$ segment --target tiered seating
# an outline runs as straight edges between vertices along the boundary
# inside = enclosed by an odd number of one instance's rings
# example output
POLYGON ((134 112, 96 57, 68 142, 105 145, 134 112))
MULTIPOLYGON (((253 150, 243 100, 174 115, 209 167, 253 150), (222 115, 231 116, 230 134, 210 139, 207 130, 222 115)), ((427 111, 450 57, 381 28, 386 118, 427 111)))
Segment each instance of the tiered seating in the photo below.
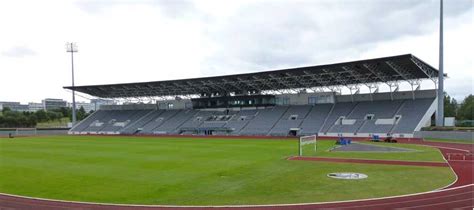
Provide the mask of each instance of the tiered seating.
POLYGON ((363 124, 363 120, 359 119, 360 120, 356 120, 354 124, 349 125, 337 124, 332 126, 328 132, 331 133, 356 133, 357 129, 363 124))
POLYGON ((85 129, 83 130, 85 131, 93 133, 97 133, 101 131, 107 126, 112 123, 115 122, 115 118, 114 120, 115 115, 119 114, 121 113, 115 113, 120 111, 111 110, 107 110, 105 111, 104 111, 102 116, 98 117, 85 129))
POLYGON ((412 133, 426 112, 433 102, 434 99, 419 99, 415 100, 407 100, 403 106, 396 115, 401 115, 401 118, 398 124, 394 126, 392 133, 412 133))
POLYGON ((323 125, 324 121, 328 115, 328 114, 333 106, 333 104, 317 104, 319 105, 314 105, 311 110, 303 121, 300 127, 301 129, 300 134, 303 135, 312 135, 318 133, 323 125))
POLYGON ((335 132, 335 133, 340 132, 337 130, 332 130, 330 131, 331 127, 335 126, 336 121, 342 116, 348 116, 353 109, 357 103, 346 102, 344 103, 337 103, 335 104, 333 109, 322 128, 321 132, 335 132))
MULTIPOLYGON (((354 124, 350 125, 346 125, 342 124, 334 125, 329 132, 342 133, 353 133, 362 132, 358 129, 361 129, 366 125, 364 124, 370 123, 367 125, 374 125, 374 127, 378 127, 375 124, 375 120, 378 118, 388 118, 393 117, 398 108, 403 101, 401 100, 395 100, 393 101, 373 101, 359 102, 348 116, 346 116, 346 119, 352 119, 356 120, 354 124), (373 115, 372 121, 365 118, 368 114, 373 115)), ((371 132, 364 129, 363 128, 363 132, 371 132)))
POLYGON ((312 107, 308 105, 302 105, 304 106, 297 105, 295 106, 290 106, 286 112, 271 130, 269 133, 271 135, 276 135, 280 136, 288 134, 291 128, 299 128, 303 120, 311 109, 312 107))
POLYGON ((275 124, 281 117, 286 111, 288 108, 288 106, 277 106, 270 109, 264 109, 258 110, 258 113, 254 119, 248 123, 246 127, 241 130, 240 134, 247 135, 267 135, 272 128, 275 124))
POLYGON ((156 133, 177 134, 179 131, 179 127, 184 123, 188 122, 198 111, 196 110, 186 109, 188 110, 183 110, 178 113, 165 121, 167 123, 164 123, 154 129, 153 132, 156 133))
POLYGON ((143 134, 153 134, 155 128, 159 127, 161 125, 168 120, 181 111, 184 111, 182 110, 167 110, 165 111, 155 118, 151 120, 143 126, 142 130, 138 133, 143 134))
POLYGON ((235 114, 236 113, 232 112, 227 113, 223 112, 221 113, 216 113, 216 115, 212 116, 205 120, 203 122, 199 127, 202 128, 219 128, 224 127, 227 123, 235 114))
POLYGON ((303 120, 299 119, 293 120, 281 119, 283 120, 278 121, 278 123, 273 127, 269 133, 269 135, 279 136, 283 136, 288 134, 291 128, 299 128, 303 120))
POLYGON ((242 129, 243 128, 252 120, 253 120, 255 116, 258 112, 257 110, 240 110, 242 111, 236 113, 226 124, 225 127, 227 127, 232 129, 234 130, 230 133, 235 135, 239 134, 242 129))
POLYGON ((268 135, 287 136, 292 128, 300 129, 298 135, 309 135, 319 133, 345 133, 358 134, 362 133, 369 134, 375 133, 379 134, 388 133, 412 133, 420 122, 434 100, 432 99, 369 101, 352 103, 344 102, 333 104, 278 106, 268 108, 233 111, 212 111, 187 109, 183 110, 99 110, 73 128, 71 132, 82 133, 104 133, 141 134, 195 134, 210 130, 214 134, 247 135, 268 135), (400 119, 397 124, 395 116, 400 119), (346 118, 341 120, 342 115, 346 118))
POLYGON ((180 126, 182 128, 189 128, 187 129, 193 128, 195 129, 200 127, 201 124, 205 121, 212 116, 217 115, 222 115, 222 112, 206 111, 198 111, 193 117, 189 119, 180 126))
POLYGON ((100 131, 103 132, 116 132, 124 128, 129 124, 133 123, 134 122, 143 116, 147 114, 151 110, 127 110, 123 111, 114 111, 113 114, 113 120, 108 122, 107 125, 100 131))
POLYGON ((367 120, 359 130, 358 132, 361 133, 382 133, 386 134, 390 132, 390 130, 395 126, 393 125, 377 125, 375 124, 376 120, 367 120))
POLYGON ((132 124, 131 124, 122 130, 121 129, 121 133, 126 134, 133 134, 137 132, 139 130, 143 128, 143 126, 150 122, 151 120, 155 119, 165 111, 163 110, 153 110, 151 111, 141 119, 138 119, 138 121, 132 124))
POLYGON ((99 110, 95 112, 93 114, 84 120, 80 122, 76 126, 71 129, 71 132, 77 132, 88 131, 89 126, 95 121, 99 121, 97 120, 104 118, 107 113, 107 111, 99 110))
MULTIPOLYGON (((400 107, 404 105, 404 100, 395 100, 393 101, 379 101, 373 102, 372 101, 373 105, 368 105, 366 109, 366 113, 370 114, 374 114, 374 118, 371 120, 366 120, 357 132, 362 133, 389 133, 393 126, 394 125, 376 125, 375 123, 377 119, 384 119, 393 118, 400 107)), ((363 104, 367 104, 366 102, 363 104)))
POLYGON ((304 119, 311 110, 312 106, 310 105, 296 105, 292 106, 289 106, 288 110, 286 112, 282 117, 283 120, 287 120, 291 118, 289 117, 296 116, 297 118, 298 119, 304 119))

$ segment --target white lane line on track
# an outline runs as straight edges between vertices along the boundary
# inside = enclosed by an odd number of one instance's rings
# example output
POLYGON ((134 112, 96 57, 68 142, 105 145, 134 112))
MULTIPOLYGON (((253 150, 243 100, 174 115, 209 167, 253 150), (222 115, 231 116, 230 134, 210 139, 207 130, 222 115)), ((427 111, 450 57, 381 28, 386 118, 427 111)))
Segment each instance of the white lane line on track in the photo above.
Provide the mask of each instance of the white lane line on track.
POLYGON ((456 210, 471 209, 474 209, 474 204, 472 205, 466 206, 455 208, 453 209, 456 210))
POLYGON ((12 197, 23 198, 41 201, 46 201, 59 202, 65 204, 69 203, 72 204, 87 204, 103 206, 107 206, 114 207, 112 206, 121 207, 158 207, 167 208, 165 207, 174 208, 234 208, 257 207, 269 207, 302 206, 312 205, 333 204, 340 204, 354 202, 374 201, 386 199, 398 198, 402 198, 412 196, 429 194, 460 189, 474 186, 474 184, 470 184, 447 189, 443 189, 436 191, 429 191, 425 192, 402 195, 377 198, 362 199, 354 200, 339 201, 321 202, 305 203, 283 204, 277 204, 255 205, 231 205, 209 206, 189 206, 167 205, 151 205, 129 204, 100 203, 89 202, 73 201, 58 200, 42 198, 38 198, 8 194, 4 193, 0 193, 0 195, 8 196, 12 197))
POLYGON ((433 191, 443 190, 441 189, 446 189, 458 182, 459 178, 459 176, 458 175, 449 162, 449 161, 446 160, 444 156, 445 155, 442 155, 446 162, 449 166, 451 171, 452 171, 455 176, 455 180, 450 184, 442 188, 439 188, 433 191))
POLYGON ((457 162, 461 162, 474 163, 474 160, 450 160, 448 161, 457 162))
MULTIPOLYGON (((470 201, 474 200, 471 198, 467 198, 469 199, 465 199, 452 201, 440 203, 435 203, 423 205, 413 206, 409 207, 405 207, 402 209, 411 209, 427 207, 437 206, 442 205, 456 203, 461 202, 470 201)), ((427 208, 423 208, 425 209, 427 208)))
POLYGON ((472 153, 470 152, 472 151, 463 149, 448 147, 442 146, 428 145, 424 145, 426 146, 440 148, 444 149, 448 149, 462 151, 468 153, 472 153))
MULTIPOLYGON (((446 198, 450 197, 463 195, 468 194, 472 194, 472 192, 470 191, 468 192, 457 193, 455 194, 450 194, 446 196, 439 196, 437 197, 433 196, 433 197, 417 199, 405 201, 402 202, 404 204, 409 203, 417 202, 422 201, 426 201, 435 199, 436 200, 442 198, 446 198)), ((395 201, 391 202, 387 202, 375 204, 356 205, 355 205, 348 207, 338 207, 338 209, 347 209, 365 207, 369 207, 384 206, 394 204, 398 204, 402 203, 399 201, 395 201)), ((402 207, 405 208, 409 208, 407 207, 402 207)))

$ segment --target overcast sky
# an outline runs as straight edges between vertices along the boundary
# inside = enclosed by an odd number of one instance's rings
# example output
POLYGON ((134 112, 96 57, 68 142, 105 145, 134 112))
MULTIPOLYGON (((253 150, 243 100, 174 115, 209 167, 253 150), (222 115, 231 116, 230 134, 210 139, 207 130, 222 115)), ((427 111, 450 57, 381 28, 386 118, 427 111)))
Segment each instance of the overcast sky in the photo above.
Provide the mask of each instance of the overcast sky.
MULTIPOLYGON (((304 1, 288 0, 189 1, 185 0, 105 0, 99 1, 1 0, 0 8, 0 101, 20 101, 24 103, 50 97, 70 100, 70 93, 61 87, 71 85, 70 55, 66 53, 65 42, 77 42, 80 51, 75 55, 76 85, 151 81, 231 74, 309 65, 323 64, 411 53, 433 66, 438 67, 439 0, 340 0, 308 0, 304 1)), ((459 99, 473 92, 473 39, 473 0, 447 0, 445 4, 445 71, 449 76, 445 83, 447 92, 459 99)), ((432 83, 426 81, 422 87, 428 88, 433 87, 432 83)))

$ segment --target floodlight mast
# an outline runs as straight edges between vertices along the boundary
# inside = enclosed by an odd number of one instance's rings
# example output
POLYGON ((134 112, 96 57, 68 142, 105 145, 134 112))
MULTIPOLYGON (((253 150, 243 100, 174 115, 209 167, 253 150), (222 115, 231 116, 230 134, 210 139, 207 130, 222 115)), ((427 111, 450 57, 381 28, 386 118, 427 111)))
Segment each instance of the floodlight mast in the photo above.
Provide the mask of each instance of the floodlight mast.
POLYGON ((72 93, 72 125, 73 127, 76 123, 76 109, 75 94, 74 85, 75 87, 74 80, 74 60, 73 56, 75 52, 78 52, 77 44, 72 42, 68 42, 66 45, 67 52, 70 52, 71 54, 71 60, 72 78, 72 88, 73 86, 72 93))
POLYGON ((438 85, 438 95, 437 93, 438 101, 438 106, 436 114, 436 126, 444 126, 444 79, 443 58, 443 0, 440 0, 440 27, 439 31, 440 35, 439 36, 439 64, 438 85))

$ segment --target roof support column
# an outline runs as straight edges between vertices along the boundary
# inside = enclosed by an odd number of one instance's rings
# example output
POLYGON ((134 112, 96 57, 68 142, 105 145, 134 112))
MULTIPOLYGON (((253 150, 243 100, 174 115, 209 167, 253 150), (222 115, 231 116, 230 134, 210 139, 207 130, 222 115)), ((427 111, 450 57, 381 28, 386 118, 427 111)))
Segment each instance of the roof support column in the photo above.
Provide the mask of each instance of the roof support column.
MULTIPOLYGON (((417 79, 413 79, 415 78, 408 70, 396 63, 392 61, 386 61, 385 63, 389 66, 405 80, 411 85, 412 89, 412 96, 413 100, 415 99, 414 86, 417 85, 419 86, 419 80, 417 79)), ((417 90, 419 88, 418 86, 417 90)))
POLYGON ((370 83, 366 83, 368 84, 364 84, 369 88, 369 92, 370 100, 373 101, 373 93, 375 93, 379 92, 378 91, 378 84, 370 83), (372 93, 372 89, 374 89, 374 90, 372 93))
POLYGON ((417 86, 416 90, 419 90, 421 86, 420 85, 420 81, 418 80, 408 80, 407 82, 411 85, 412 93, 412 99, 415 100, 415 88, 413 87, 417 86))
POLYGON ((329 86, 331 87, 326 87, 333 92, 339 92, 339 94, 342 94, 342 90, 340 86, 329 86))
POLYGON ((399 88, 399 85, 397 81, 393 82, 386 82, 387 86, 389 86, 390 92, 390 96, 392 101, 394 100, 393 96, 393 92, 397 92, 399 88), (396 88, 393 90, 392 92, 392 88, 396 88))
POLYGON ((359 85, 347 85, 347 87, 350 91, 351 99, 352 102, 354 102, 354 94, 358 94, 360 91, 359 85), (355 91, 354 93, 352 92, 355 91))

